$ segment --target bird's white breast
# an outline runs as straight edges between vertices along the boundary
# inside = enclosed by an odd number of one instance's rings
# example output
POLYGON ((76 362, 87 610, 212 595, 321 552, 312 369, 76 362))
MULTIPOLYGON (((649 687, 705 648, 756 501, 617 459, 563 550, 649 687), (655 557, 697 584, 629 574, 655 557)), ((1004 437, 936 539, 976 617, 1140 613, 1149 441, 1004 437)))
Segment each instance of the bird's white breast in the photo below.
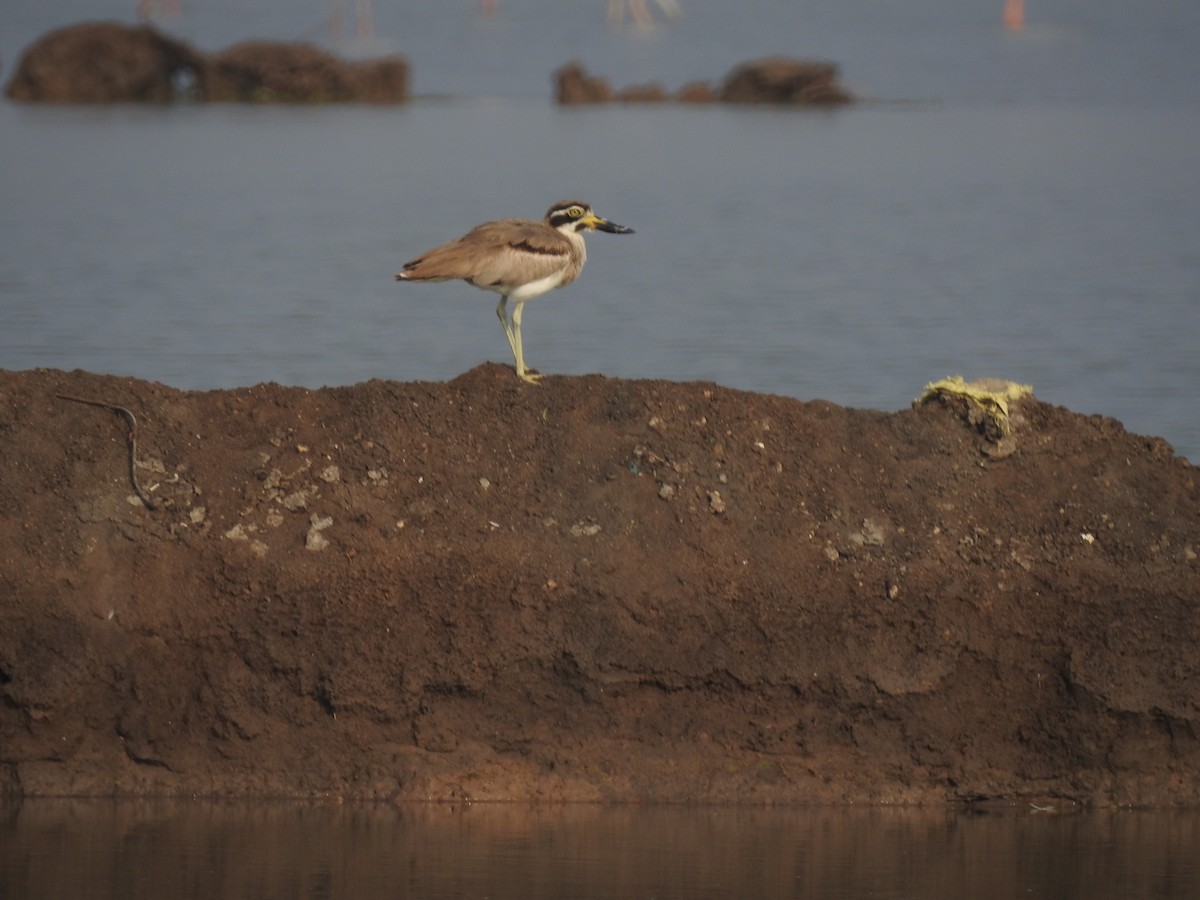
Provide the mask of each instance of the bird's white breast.
POLYGON ((512 291, 509 295, 511 300, 519 303, 527 301, 560 286, 566 270, 561 270, 541 279, 524 284, 512 291))

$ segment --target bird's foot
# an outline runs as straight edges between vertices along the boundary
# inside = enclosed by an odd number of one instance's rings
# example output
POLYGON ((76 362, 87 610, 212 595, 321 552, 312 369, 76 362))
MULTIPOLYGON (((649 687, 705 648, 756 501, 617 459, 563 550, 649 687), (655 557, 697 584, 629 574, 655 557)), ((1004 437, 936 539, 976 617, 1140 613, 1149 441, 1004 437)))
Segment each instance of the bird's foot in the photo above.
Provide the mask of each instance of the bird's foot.
POLYGON ((537 384, 539 380, 545 377, 541 374, 527 369, 518 369, 517 373, 520 378, 525 381, 532 384, 537 384))

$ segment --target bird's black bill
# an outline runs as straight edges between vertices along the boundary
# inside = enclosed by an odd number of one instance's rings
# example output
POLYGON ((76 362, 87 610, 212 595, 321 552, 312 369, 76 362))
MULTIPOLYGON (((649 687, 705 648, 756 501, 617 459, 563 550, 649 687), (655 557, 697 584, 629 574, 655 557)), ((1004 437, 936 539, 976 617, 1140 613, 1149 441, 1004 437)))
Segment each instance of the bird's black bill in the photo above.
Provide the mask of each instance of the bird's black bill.
POLYGON ((600 230, 610 233, 619 234, 625 234, 634 233, 634 229, 621 225, 606 221, 599 223, 594 227, 600 230))

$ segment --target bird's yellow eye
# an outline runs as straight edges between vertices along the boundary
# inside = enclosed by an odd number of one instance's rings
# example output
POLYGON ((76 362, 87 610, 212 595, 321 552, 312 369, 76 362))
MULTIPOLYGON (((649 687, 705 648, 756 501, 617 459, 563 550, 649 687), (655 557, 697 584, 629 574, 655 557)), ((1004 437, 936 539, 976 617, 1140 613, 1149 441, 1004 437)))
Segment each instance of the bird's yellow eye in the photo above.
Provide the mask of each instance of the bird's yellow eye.
POLYGON ((568 210, 568 214, 573 218, 578 218, 584 215, 584 211, 582 207, 577 206, 573 206, 568 210))

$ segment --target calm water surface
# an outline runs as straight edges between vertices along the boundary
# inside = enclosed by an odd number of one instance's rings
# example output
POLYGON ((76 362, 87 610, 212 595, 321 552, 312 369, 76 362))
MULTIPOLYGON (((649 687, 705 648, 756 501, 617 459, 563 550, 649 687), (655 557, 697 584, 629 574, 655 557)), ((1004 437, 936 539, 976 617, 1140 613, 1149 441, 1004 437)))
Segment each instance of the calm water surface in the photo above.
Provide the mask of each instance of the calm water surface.
POLYGON ((1056 814, 1028 808, 978 813, 922 810, 782 810, 711 808, 484 805, 422 807, 236 806, 189 803, 38 801, 0 808, 0 897, 105 900, 109 898, 357 898, 661 898, 935 898, 1085 900, 1157 897, 1178 900, 1200 896, 1200 816, 1194 813, 1093 812, 1056 814))
MULTIPOLYGON (((314 386, 369 379, 441 380, 509 353, 487 295, 462 285, 397 285, 391 277, 404 260, 488 217, 541 214, 554 199, 580 195, 637 235, 594 235, 581 281, 532 304, 524 328, 530 363, 545 372, 717 381, 735 387, 882 409, 902 409, 930 380, 950 374, 1003 376, 1032 384, 1042 399, 1118 418, 1135 432, 1164 436, 1183 454, 1200 459, 1200 422, 1193 399, 1200 382, 1200 165, 1200 5, 1031 3, 1028 30, 1010 35, 999 26, 999 5, 922 0, 898 4, 689 0, 681 24, 642 32, 607 28, 601 3, 507 2, 492 19, 463 4, 376 4, 376 47, 409 54, 421 99, 402 108, 299 108, 39 109, 0 103, 0 203, 7 229, 0 247, 0 366, 79 368, 138 376, 188 388, 229 387, 268 380, 314 386), (769 51, 834 58, 872 103, 838 112, 660 107, 561 110, 549 103, 549 71, 576 56, 617 83, 719 79, 732 64, 769 51)), ((183 17, 163 25, 206 48, 224 46, 248 36, 322 38, 328 3, 185 3, 183 17)), ((13 1, 0 43, 6 60, 51 25, 106 14, 129 19, 131 3, 13 1)))

